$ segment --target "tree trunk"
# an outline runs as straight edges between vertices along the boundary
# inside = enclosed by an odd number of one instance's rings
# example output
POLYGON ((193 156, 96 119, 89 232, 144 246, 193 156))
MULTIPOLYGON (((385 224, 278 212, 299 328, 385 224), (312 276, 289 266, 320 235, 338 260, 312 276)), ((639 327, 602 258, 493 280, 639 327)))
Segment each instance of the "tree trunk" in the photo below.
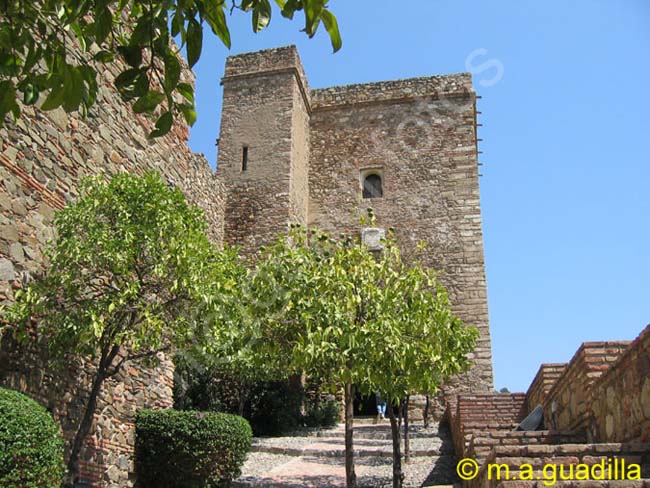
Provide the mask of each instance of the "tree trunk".
MULTIPOLYGON (((395 414, 395 407, 391 404, 388 409, 391 427, 393 454, 393 488, 402 488, 403 482, 403 476, 401 464, 400 439, 400 427, 395 414)), ((398 405, 398 412, 401 410, 398 405)))
POLYGON ((426 394, 425 400, 426 398, 424 414, 423 418, 424 422, 424 428, 428 428, 429 426, 429 418, 430 400, 430 396, 426 394))
POLYGON ((410 450, 409 427, 409 402, 411 396, 407 395, 404 404, 404 447, 405 461, 407 464, 410 460, 410 450))
POLYGON ((67 464, 68 471, 64 485, 66 487, 71 487, 79 482, 80 469, 79 464, 79 458, 83 444, 92 426, 94 414, 96 410, 98 398, 103 382, 108 376, 108 371, 114 359, 119 352, 119 346, 114 346, 109 352, 103 351, 95 374, 93 379, 89 396, 82 419, 73 441, 69 458, 67 464))
POLYGON ((345 458, 346 480, 346 488, 357 488, 356 477, 354 466, 353 426, 354 416, 354 393, 352 383, 348 382, 345 385, 345 458))

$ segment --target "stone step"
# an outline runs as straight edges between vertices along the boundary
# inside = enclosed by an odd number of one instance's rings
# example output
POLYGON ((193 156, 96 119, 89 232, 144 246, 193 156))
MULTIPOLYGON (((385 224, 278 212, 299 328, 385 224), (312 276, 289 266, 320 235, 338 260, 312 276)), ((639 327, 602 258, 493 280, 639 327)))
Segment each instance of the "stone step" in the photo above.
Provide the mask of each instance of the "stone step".
MULTIPOLYGON (((559 482, 554 485, 558 488, 645 488, 650 488, 650 480, 630 480, 606 481, 580 480, 582 481, 559 482)), ((496 485, 496 488, 549 488, 543 481, 524 481, 518 480, 516 481, 503 481, 496 485)))
MULTIPOLYGON (((385 423, 375 424, 360 424, 354 426, 354 438, 383 439, 392 440, 392 433, 390 425, 385 423)), ((432 429, 425 429, 420 425, 415 425, 409 428, 409 434, 410 438, 438 438, 448 440, 451 445, 450 435, 445 431, 436 431, 432 429)), ((320 431, 315 434, 318 437, 335 437, 344 438, 344 425, 340 425, 335 428, 330 430, 320 431)), ((401 432, 403 438, 404 430, 402 427, 401 432)))
MULTIPOLYGON (((299 457, 276 456, 267 454, 252 454, 252 456, 268 456, 257 460, 257 464, 267 465, 261 469, 248 469, 244 466, 242 476, 235 481, 233 486, 252 488, 267 488, 271 487, 286 488, 345 488, 345 462, 343 458, 299 457), (282 462, 268 464, 268 457, 278 457, 282 462)), ((416 458, 402 465, 406 476, 406 486, 457 488, 462 487, 453 484, 457 479, 451 479, 443 472, 448 465, 453 470, 455 459, 439 458, 416 458)), ((392 484, 392 460, 387 458, 378 458, 373 460, 365 459, 356 459, 355 465, 359 488, 390 488, 392 484)))
MULTIPOLYGON (((264 453, 285 455, 298 457, 303 456, 316 456, 329 458, 336 457, 342 457, 346 454, 343 446, 324 443, 316 443, 303 447, 288 447, 259 444, 251 446, 251 452, 264 452, 264 453)), ((367 446, 356 444, 354 450, 356 457, 392 457, 393 453, 392 446, 383 445, 377 446, 367 446)), ((413 457, 436 457, 441 455, 440 450, 435 448, 427 449, 418 448, 416 449, 411 448, 409 454, 413 457)))
POLYGON ((514 457, 518 460, 524 458, 535 459, 537 463, 549 458, 566 459, 577 459, 589 462, 595 460, 599 462, 601 458, 606 457, 612 458, 617 457, 631 458, 643 462, 650 462, 650 443, 581 443, 579 444, 539 444, 495 446, 494 453, 488 459, 505 460, 514 457))
MULTIPOLYGON (((582 464, 589 466, 601 464, 604 459, 606 470, 611 465, 611 473, 615 473, 616 459, 618 459, 619 476, 623 476, 621 460, 625 460, 627 466, 632 463, 639 464, 641 468, 641 476, 645 479, 650 477, 650 443, 615 443, 585 444, 560 444, 556 445, 540 444, 504 446, 496 446, 483 464, 476 479, 469 484, 472 488, 496 488, 500 486, 504 488, 518 488, 541 487, 545 478, 544 465, 566 466, 582 464), (507 466, 509 471, 510 484, 500 483, 496 480, 488 480, 487 469, 487 464, 507 466), (519 467, 525 464, 532 466, 534 476, 537 481, 516 480, 519 476, 519 467)), ((591 484, 579 485, 570 484, 557 486, 578 486, 604 488, 622 488, 644 486, 635 484, 631 481, 621 480, 616 482, 596 480, 590 480, 591 484)))

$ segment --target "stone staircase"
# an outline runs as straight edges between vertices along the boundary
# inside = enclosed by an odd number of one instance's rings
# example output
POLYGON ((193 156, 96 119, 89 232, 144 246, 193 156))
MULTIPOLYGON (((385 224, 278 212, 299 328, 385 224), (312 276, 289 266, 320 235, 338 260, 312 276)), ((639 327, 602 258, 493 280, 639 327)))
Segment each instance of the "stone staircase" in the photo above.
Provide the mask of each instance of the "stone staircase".
MULTIPOLYGON (((520 488, 538 486, 546 486, 543 481, 569 481, 575 484, 574 478, 580 478, 591 483, 583 486, 602 488, 606 486, 619 487, 650 486, 650 481, 639 480, 639 483, 625 479, 631 462, 641 466, 641 478, 650 478, 650 443, 609 443, 549 444, 537 443, 535 444, 510 444, 494 446, 481 464, 481 468, 477 477, 465 485, 469 488, 520 488), (578 464, 590 467, 598 465, 605 467, 606 472, 602 474, 602 478, 618 478, 619 482, 600 480, 600 468, 588 476, 577 476, 577 468, 578 464), (531 466, 523 471, 519 470, 524 465, 531 466), (497 474, 497 464, 501 473, 500 480, 497 474), (489 474, 489 465, 494 466, 489 474)), ((573 484, 557 484, 554 486, 577 486, 573 484)), ((547 436, 549 443, 552 436, 547 436)))
POLYGON ((551 486, 569 488, 650 488, 650 325, 633 341, 604 341, 583 343, 567 364, 551 363, 542 365, 526 393, 471 392, 447 396, 447 415, 452 429, 455 450, 459 459, 472 459, 478 469, 476 477, 463 482, 463 488, 525 488, 551 486), (543 416, 538 426, 549 430, 522 432, 514 430, 525 418, 541 408, 543 416), (640 473, 630 472, 630 464, 640 465, 640 473), (599 465, 604 466, 606 473, 600 474, 599 465), (497 476, 497 467, 502 475, 500 480, 497 476), (628 469, 624 470, 622 461, 627 463, 628 469))
MULTIPOLYGON (((305 432, 289 437, 254 439, 252 449, 241 476, 234 484, 239 487, 275 487, 279 488, 302 487, 345 487, 344 450, 344 426, 340 425, 335 428, 317 432, 305 432)), ((409 463, 404 463, 405 487, 413 488, 428 487, 448 487, 459 486, 456 474, 456 460, 449 430, 445 425, 425 429, 419 421, 410 428, 411 447, 409 463)), ((376 425, 371 419, 355 419, 354 437, 356 470, 360 488, 392 487, 392 438, 388 420, 376 425)))

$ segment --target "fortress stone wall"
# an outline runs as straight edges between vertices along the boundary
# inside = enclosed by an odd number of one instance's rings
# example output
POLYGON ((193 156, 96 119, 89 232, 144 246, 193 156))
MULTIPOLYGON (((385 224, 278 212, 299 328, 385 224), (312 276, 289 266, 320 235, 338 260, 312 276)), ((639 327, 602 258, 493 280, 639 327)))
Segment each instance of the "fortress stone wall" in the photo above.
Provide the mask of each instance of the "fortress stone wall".
MULTIPOLYGON (((49 113, 23 106, 23 116, 15 123, 8 119, 0 134, 0 302, 11 300, 15 290, 21 287, 26 276, 37 274, 45 264, 44 252, 46 244, 52 237, 53 214, 77 196, 80 177, 100 173, 108 175, 124 171, 139 173, 152 169, 158 170, 169 182, 181 188, 192 202, 202 207, 210 224, 209 234, 216 243, 223 239, 223 211, 225 204, 225 189, 205 158, 190 151, 186 143, 189 133, 182 123, 161 140, 149 141, 146 136, 154 128, 151 120, 133 113, 131 107, 122 101, 113 87, 113 79, 120 71, 120 66, 112 66, 101 74, 98 99, 85 119, 77 114, 65 114, 60 108, 49 113)), ((134 412, 143 407, 172 407, 173 365, 164 358, 158 368, 150 369, 130 364, 119 377, 109 380, 103 389, 92 433, 82 454, 82 477, 88 484, 121 488, 133 485, 134 412)), ((66 438, 70 440, 76 431, 85 403, 92 366, 84 362, 73 362, 61 371, 48 365, 45 351, 38 348, 21 349, 6 338, 0 350, 0 385, 21 390, 47 407, 61 423, 66 438)), ((193 83, 193 74, 185 67, 182 78, 193 83)))
MULTIPOLYGON (((18 122, 8 120, 0 135, 0 302, 10 301, 27 277, 43 270, 45 244, 52 238, 52 215, 77 196, 80 178, 87 175, 157 170, 205 211, 213 241, 238 244, 250 255, 285 230, 290 222, 319 226, 333 232, 361 232, 357 218, 372 206, 380 228, 394 227, 406 254, 415 254, 418 241, 428 244, 419 257, 438 271, 449 291, 455 312, 467 323, 478 327, 481 333, 471 372, 455 380, 450 391, 486 391, 493 387, 478 178, 475 94, 468 74, 464 74, 311 90, 295 48, 289 47, 230 57, 226 63, 218 167, 216 174, 202 155, 193 154, 187 146, 188 130, 180 122, 169 135, 151 142, 146 137, 152 128, 152 121, 136 114, 119 97, 111 84, 121 68, 115 65, 101 72, 99 99, 86 118, 59 110, 44 112, 27 107, 18 122), (382 176, 383 198, 364 200, 361 191, 362 179, 370 171, 382 176)), ((91 435, 83 453, 83 477, 90 486, 127 487, 133 485, 133 421, 135 410, 145 407, 167 408, 172 405, 173 365, 163 357, 158 369, 132 365, 104 387, 91 435)), ((69 440, 78 426, 92 364, 73 361, 60 371, 49 367, 45 351, 37 347, 20 349, 6 338, 0 349, 0 384, 26 392, 53 412, 69 440)), ((185 66, 183 80, 193 82, 193 74, 185 66)))
POLYGON ((437 270, 450 295, 455 313, 466 323, 476 326, 481 334, 471 371, 454 381, 454 390, 489 390, 493 382, 484 261, 477 150, 476 98, 469 73, 311 90, 295 48, 289 47, 229 57, 223 82, 224 100, 219 147, 218 173, 228 187, 225 240, 253 253, 295 221, 335 233, 360 233, 359 217, 373 207, 379 228, 393 228, 406 255, 418 255, 419 259, 437 270), (362 199, 363 176, 370 173, 381 176, 384 194, 381 198, 362 199), (422 251, 415 250, 420 241, 427 245, 422 251))

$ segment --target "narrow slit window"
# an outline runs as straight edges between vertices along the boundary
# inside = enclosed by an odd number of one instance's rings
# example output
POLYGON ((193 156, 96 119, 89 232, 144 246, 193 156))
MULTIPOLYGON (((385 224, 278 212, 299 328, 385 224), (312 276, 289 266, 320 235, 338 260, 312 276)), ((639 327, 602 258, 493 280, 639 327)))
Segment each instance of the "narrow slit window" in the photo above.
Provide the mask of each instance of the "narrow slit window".
POLYGON ((372 173, 366 176, 363 181, 363 198, 366 199, 377 198, 381 198, 383 194, 382 180, 380 175, 372 173))
POLYGON ((247 171, 248 167, 248 149, 250 149, 246 146, 244 146, 242 152, 242 171, 247 171))

